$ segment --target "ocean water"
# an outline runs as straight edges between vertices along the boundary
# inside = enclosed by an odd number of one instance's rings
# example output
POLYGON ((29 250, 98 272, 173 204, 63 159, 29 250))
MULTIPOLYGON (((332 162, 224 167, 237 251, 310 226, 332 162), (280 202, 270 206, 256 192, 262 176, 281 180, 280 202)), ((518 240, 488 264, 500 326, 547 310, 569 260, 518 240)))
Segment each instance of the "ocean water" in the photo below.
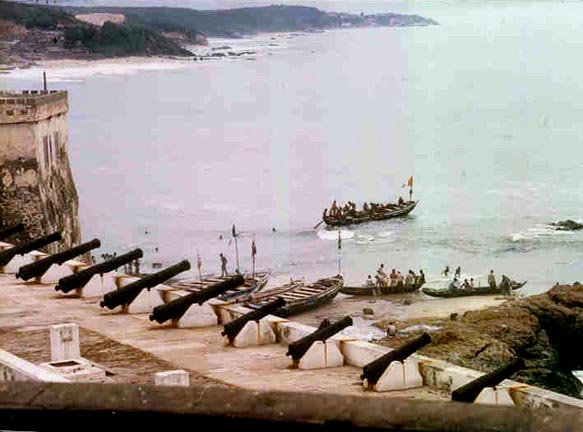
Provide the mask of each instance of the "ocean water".
MULTIPOLYGON (((428 27, 345 29, 316 33, 276 34, 241 40, 211 40, 211 48, 227 45, 233 50, 255 50, 255 55, 201 62, 179 61, 114 62, 87 67, 71 66, 46 70, 51 88, 69 90, 69 143, 71 163, 80 198, 80 214, 84 239, 100 238, 103 246, 96 254, 143 247, 145 271, 154 263, 170 265, 186 257, 195 269, 197 252, 201 257, 205 274, 220 271, 219 252, 226 253, 231 270, 238 262, 242 270, 251 270, 251 240, 257 242, 257 269, 273 269, 275 282, 300 277, 313 279, 338 273, 339 266, 349 284, 361 283, 383 261, 388 268, 423 270, 435 282, 444 265, 461 266, 463 275, 486 275, 491 269, 528 282, 521 292, 528 295, 544 292, 556 282, 569 283, 583 279, 583 232, 556 232, 547 223, 564 219, 583 220, 583 85, 583 62, 578 61, 583 35, 580 28, 583 6, 580 2, 335 2, 309 3, 325 10, 414 13, 435 19, 440 25, 428 27), (413 197, 421 202, 409 217, 341 229, 342 249, 338 250, 338 232, 314 227, 331 201, 389 201, 408 194, 403 185, 411 175, 414 179, 413 197), (230 237, 233 223, 240 234, 236 246, 230 237)), ((40 88, 42 70, 35 67, 0 77, 0 88, 40 88)), ((229 6, 228 2, 189 2, 198 7, 229 6)))

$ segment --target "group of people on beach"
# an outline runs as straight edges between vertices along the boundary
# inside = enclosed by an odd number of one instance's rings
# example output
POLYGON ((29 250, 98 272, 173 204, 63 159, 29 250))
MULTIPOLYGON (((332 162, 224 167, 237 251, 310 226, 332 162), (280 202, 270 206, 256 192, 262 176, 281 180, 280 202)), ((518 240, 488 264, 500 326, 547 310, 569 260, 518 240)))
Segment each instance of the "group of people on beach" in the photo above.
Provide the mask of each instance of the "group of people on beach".
MULTIPOLYGON (((342 218, 348 216, 356 216, 358 212, 356 208, 356 203, 349 201, 343 206, 337 204, 336 200, 334 200, 331 205, 330 209, 326 208, 323 212, 323 218, 331 217, 334 218, 342 218)), ((386 203, 387 204, 370 202, 370 203, 365 202, 362 208, 362 212, 371 215, 375 213, 394 209, 402 206, 406 204, 406 201, 400 196, 396 204, 386 203)))
POLYGON ((425 281, 425 274, 421 269, 418 276, 411 268, 405 276, 399 271, 395 269, 390 270, 392 271, 387 275, 383 262, 381 263, 377 269, 374 281, 372 275, 368 275, 365 285, 371 287, 374 295, 380 295, 382 287, 403 287, 401 286, 409 287, 418 284, 423 284, 425 281))

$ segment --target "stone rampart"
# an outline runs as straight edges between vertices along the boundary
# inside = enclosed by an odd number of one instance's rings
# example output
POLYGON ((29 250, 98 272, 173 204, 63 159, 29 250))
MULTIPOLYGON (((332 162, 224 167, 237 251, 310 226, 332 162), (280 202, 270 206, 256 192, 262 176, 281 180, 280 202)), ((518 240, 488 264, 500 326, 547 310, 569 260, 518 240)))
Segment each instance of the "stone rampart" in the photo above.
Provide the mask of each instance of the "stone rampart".
POLYGON ((14 242, 20 242, 61 230, 64 240, 46 248, 52 253, 73 246, 81 241, 78 217, 78 198, 68 159, 68 137, 66 119, 68 104, 66 91, 12 91, 0 91, 0 220, 4 226, 20 223, 26 224, 26 231, 14 237, 14 242))

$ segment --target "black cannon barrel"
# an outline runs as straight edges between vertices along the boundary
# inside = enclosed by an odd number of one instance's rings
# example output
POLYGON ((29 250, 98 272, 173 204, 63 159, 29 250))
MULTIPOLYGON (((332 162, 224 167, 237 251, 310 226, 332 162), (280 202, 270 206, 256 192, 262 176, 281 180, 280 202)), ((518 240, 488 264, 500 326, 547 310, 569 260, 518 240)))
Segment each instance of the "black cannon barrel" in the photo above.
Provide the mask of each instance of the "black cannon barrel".
POLYGON ((0 229, 0 241, 2 241, 11 236, 15 234, 25 230, 25 225, 22 223, 18 224, 0 229))
POLYGON ((100 304, 101 307, 107 307, 111 309, 121 305, 128 305, 132 303, 144 288, 149 289, 158 285, 180 273, 191 268, 190 264, 188 260, 184 260, 176 264, 158 272, 144 277, 123 287, 105 294, 100 304))
POLYGON ((186 295, 162 305, 155 307, 149 317, 149 321, 155 321, 161 324, 166 321, 172 319, 178 319, 184 315, 190 306, 197 302, 200 306, 206 301, 217 296, 230 289, 243 285, 245 281, 243 275, 238 275, 214 284, 210 285, 206 288, 186 295))
POLYGON ((523 358, 517 358, 509 363, 464 385, 460 387, 452 392, 452 399, 453 401, 473 403, 482 390, 487 387, 493 387, 497 385, 503 380, 508 378, 516 372, 525 368, 525 364, 523 358))
POLYGON ((0 266, 5 266, 14 256, 19 255, 23 255, 34 250, 41 248, 53 242, 61 240, 62 236, 58 231, 51 234, 33 240, 29 242, 17 245, 9 249, 4 250, 0 252, 0 266))
POLYGON ((237 318, 224 325, 224 329, 221 334, 228 337, 230 344, 232 342, 248 321, 258 321, 271 313, 284 306, 285 306, 286 302, 283 298, 279 297, 263 306, 237 318))
POLYGON ((285 356, 291 355, 294 362, 299 361, 312 345, 315 341, 324 341, 347 327, 351 326, 353 323, 351 316, 347 316, 333 324, 326 325, 322 322, 319 328, 312 333, 292 343, 288 347, 288 351, 285 356))
POLYGON ((331 323, 331 321, 327 318, 325 318, 319 323, 318 330, 320 330, 330 325, 331 323))
POLYGON ((41 276, 54 264, 58 264, 60 265, 67 261, 85 253, 95 248, 100 247, 101 243, 97 238, 90 241, 64 251, 49 256, 40 260, 20 267, 16 276, 18 278, 25 280, 25 281, 32 278, 41 276))
POLYGON ((83 288, 95 274, 103 274, 112 271, 125 264, 133 261, 142 257, 143 253, 141 249, 137 248, 125 254, 116 257, 112 259, 92 266, 77 273, 61 278, 55 287, 56 291, 60 290, 67 293, 75 289, 83 288))
POLYGON ((402 362, 412 354, 432 341, 430 335, 427 333, 423 333, 422 335, 403 344, 399 347, 389 352, 377 359, 371 362, 363 367, 363 372, 361 375, 361 379, 367 379, 368 383, 372 384, 376 384, 389 365, 394 361, 398 361, 402 362))

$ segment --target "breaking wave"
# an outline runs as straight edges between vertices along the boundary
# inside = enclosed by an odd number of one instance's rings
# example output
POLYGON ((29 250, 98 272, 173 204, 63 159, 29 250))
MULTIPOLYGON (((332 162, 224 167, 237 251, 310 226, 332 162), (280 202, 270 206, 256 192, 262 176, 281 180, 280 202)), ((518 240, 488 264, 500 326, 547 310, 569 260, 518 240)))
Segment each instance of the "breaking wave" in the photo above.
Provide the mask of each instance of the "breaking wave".
MULTIPOLYGON (((322 229, 317 232, 318 237, 323 240, 338 240, 338 231, 333 231, 322 229)), ((354 231, 344 229, 340 229, 340 235, 341 239, 352 239, 355 235, 354 231)))

